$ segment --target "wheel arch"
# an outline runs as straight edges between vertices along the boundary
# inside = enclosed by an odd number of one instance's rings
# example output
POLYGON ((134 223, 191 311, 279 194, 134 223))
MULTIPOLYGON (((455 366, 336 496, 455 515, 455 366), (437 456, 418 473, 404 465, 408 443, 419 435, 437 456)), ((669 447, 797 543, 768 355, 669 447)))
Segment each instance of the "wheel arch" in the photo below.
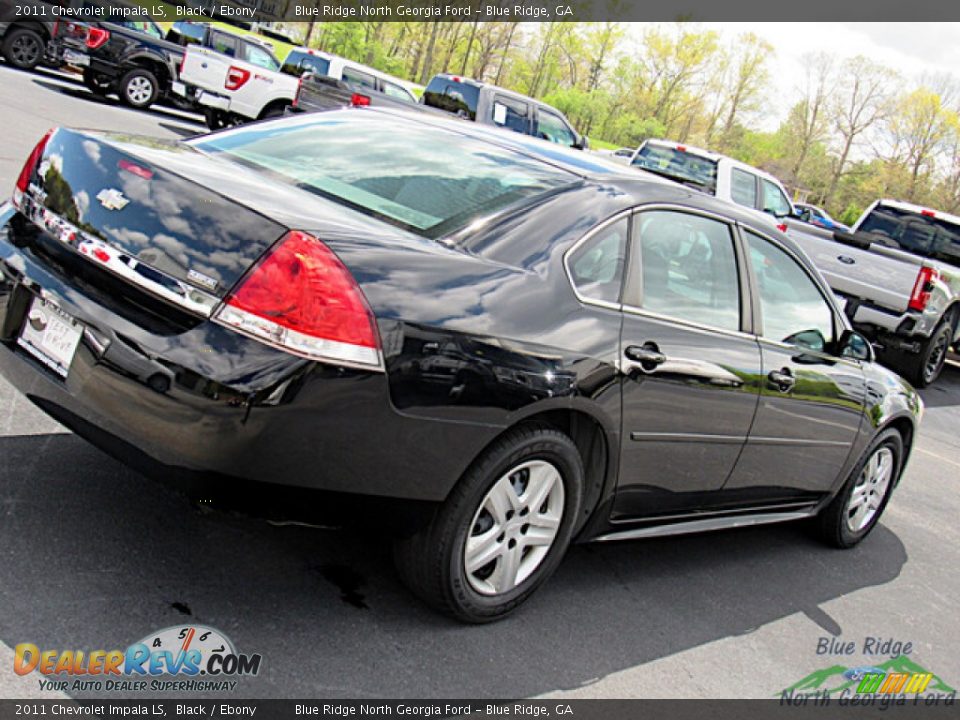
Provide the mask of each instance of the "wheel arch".
POLYGON ((293 103, 290 100, 285 98, 276 98, 267 103, 260 112, 257 119, 264 119, 272 110, 277 109, 284 110, 293 103))
POLYGON ((505 435, 519 427, 537 425, 549 427, 565 434, 573 441, 579 452, 584 466, 584 483, 582 508, 574 528, 574 536, 581 532, 594 518, 594 514, 615 487, 619 453, 619 436, 610 419, 586 407, 568 405, 564 407, 538 407, 516 419, 489 440, 467 467, 482 455, 505 435))
POLYGON ((13 31, 20 29, 29 29, 38 33, 45 42, 49 41, 51 37, 49 30, 43 22, 39 21, 27 20, 29 21, 15 21, 10 23, 3 35, 4 38, 13 31))
POLYGON ((912 418, 906 415, 899 415, 890 419, 878 428, 876 434, 877 435, 889 429, 896 430, 901 438, 903 446, 903 457, 901 460, 901 470, 896 482, 898 483, 904 472, 912 450, 913 442, 916 432, 916 425, 912 418))
MULTIPOLYGON (((120 77, 133 69, 142 68, 151 71, 156 76, 158 81, 163 85, 167 84, 171 79, 171 73, 165 62, 160 58, 152 54, 136 54, 125 59, 123 63, 123 69, 120 77)), ((163 87, 159 88, 161 95, 167 90, 163 87)))

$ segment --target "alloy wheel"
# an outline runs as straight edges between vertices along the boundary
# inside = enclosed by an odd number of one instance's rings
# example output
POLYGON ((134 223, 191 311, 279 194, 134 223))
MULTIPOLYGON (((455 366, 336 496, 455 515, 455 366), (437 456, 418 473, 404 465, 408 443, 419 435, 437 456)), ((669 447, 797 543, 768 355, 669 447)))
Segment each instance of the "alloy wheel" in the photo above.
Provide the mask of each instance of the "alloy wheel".
POLYGON ((871 456, 863 468, 852 490, 844 511, 847 527, 853 533, 861 532, 874 519, 885 497, 892 478, 894 465, 894 455, 891 449, 882 445, 871 456))
POLYGON ((13 40, 11 47, 11 53, 15 64, 22 67, 29 67, 35 65, 39 60, 42 50, 41 46, 36 37, 30 34, 22 34, 13 40))
POLYGON ((556 538, 564 512, 565 496, 563 480, 558 469, 551 463, 541 460, 531 460, 513 467, 497 480, 486 494, 473 518, 464 548, 463 560, 468 582, 476 592, 488 596, 499 595, 510 591, 528 579, 546 558, 556 538))
POLYGON ((126 94, 131 103, 141 105, 149 101, 153 93, 153 85, 150 80, 141 76, 132 79, 127 85, 126 94))
POLYGON ((945 334, 941 334, 937 339, 931 351, 923 370, 924 376, 924 380, 928 383, 932 382, 938 375, 946 357, 948 343, 949 337, 945 334))

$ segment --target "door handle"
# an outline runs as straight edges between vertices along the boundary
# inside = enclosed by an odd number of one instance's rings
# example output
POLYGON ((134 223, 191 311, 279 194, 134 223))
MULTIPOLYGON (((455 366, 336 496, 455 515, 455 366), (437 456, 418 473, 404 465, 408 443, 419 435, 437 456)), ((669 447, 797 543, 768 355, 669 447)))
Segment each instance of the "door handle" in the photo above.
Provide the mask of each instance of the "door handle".
POLYGON ((790 391, 796 385, 796 379, 793 375, 791 370, 785 367, 780 370, 771 371, 768 375, 769 380, 780 392, 785 393, 790 391))
POLYGON ((652 371, 655 367, 665 363, 667 359, 665 355, 661 353, 655 344, 648 343, 642 346, 631 345, 626 348, 625 355, 629 360, 640 364, 642 368, 648 371, 652 371))

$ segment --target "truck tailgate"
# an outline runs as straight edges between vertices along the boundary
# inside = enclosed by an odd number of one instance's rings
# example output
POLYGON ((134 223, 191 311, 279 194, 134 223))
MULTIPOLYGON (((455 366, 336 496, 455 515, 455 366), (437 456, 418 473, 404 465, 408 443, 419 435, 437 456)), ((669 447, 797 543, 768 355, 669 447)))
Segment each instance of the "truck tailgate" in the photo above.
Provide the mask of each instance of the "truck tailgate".
POLYGON ((809 256, 834 291, 897 312, 906 312, 920 264, 916 258, 895 256, 906 254, 882 248, 861 249, 794 228, 788 233, 809 256))
POLYGON ((180 73, 180 80, 185 83, 210 92, 223 93, 226 83, 229 66, 229 58, 223 55, 196 45, 187 48, 183 64, 180 73))

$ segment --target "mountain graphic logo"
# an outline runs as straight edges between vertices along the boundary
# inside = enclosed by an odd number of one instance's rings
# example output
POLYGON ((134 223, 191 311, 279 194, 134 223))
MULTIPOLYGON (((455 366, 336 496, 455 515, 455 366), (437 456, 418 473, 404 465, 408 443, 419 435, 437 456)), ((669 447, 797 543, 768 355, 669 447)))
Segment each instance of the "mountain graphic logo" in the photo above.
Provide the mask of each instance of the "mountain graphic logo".
MULTIPOLYGON (((815 671, 796 683, 784 689, 781 694, 804 693, 837 694, 848 689, 851 693, 862 692, 884 692, 882 682, 874 682, 867 684, 870 689, 862 690, 858 689, 872 677, 888 678, 892 675, 902 675, 904 679, 918 676, 931 675, 930 680, 922 688, 927 692, 950 693, 956 692, 954 688, 948 685, 943 679, 904 656, 900 655, 885 662, 867 667, 850 667, 835 665, 815 671)), ((898 692, 903 691, 903 685, 909 687, 909 683, 899 683, 898 692)))

